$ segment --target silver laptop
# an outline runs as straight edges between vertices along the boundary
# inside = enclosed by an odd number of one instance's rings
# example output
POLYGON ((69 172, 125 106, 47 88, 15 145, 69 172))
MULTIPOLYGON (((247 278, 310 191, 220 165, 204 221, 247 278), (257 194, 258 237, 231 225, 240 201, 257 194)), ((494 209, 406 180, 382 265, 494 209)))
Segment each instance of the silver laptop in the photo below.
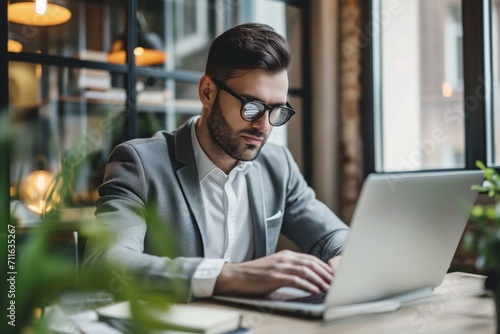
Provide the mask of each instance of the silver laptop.
POLYGON ((323 302, 314 304, 295 298, 307 295, 303 291, 291 288, 282 288, 263 298, 231 296, 213 296, 218 300, 251 305, 271 311, 291 311, 314 316, 322 316, 326 321, 358 313, 382 312, 397 309, 402 302, 431 295, 434 288, 440 285, 449 267, 462 235, 478 193, 472 190, 470 185, 483 183, 483 171, 450 171, 448 172, 433 172, 378 174, 372 174, 365 181, 351 223, 351 232, 343 253, 340 264, 331 286, 323 302))

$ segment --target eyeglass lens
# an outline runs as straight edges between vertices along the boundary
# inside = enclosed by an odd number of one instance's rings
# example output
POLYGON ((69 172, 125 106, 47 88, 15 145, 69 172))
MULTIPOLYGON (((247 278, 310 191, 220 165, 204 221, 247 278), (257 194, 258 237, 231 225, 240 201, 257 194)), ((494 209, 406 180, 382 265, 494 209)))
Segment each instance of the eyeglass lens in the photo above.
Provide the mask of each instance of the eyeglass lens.
MULTIPOLYGON (((245 120, 250 121, 254 121, 261 117, 266 111, 266 106, 256 101, 250 101, 243 104, 242 109, 242 115, 245 120)), ((269 120, 272 125, 281 125, 285 123, 291 117, 289 109, 278 107, 272 109, 269 116, 269 120)))

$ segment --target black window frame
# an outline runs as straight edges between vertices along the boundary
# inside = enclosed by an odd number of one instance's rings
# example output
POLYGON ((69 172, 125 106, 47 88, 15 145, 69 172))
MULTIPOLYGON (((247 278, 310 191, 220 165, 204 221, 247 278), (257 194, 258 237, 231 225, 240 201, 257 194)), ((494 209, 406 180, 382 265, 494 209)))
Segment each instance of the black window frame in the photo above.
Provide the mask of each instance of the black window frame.
MULTIPOLYGON (((491 0, 462 0, 463 39, 464 75, 464 101, 465 155, 464 167, 459 169, 473 170, 477 168, 475 164, 478 159, 489 165, 493 160, 489 154, 494 152, 494 141, 491 135, 492 129, 487 127, 494 123, 487 124, 488 114, 492 112, 493 98, 491 91, 491 0)), ((361 1, 361 27, 363 46, 362 51, 362 73, 361 77, 362 97, 360 103, 362 111, 361 128, 364 151, 363 156, 363 165, 364 177, 372 173, 391 173, 377 170, 377 156, 381 154, 377 149, 377 126, 375 122, 380 122, 376 115, 377 108, 381 108, 379 90, 381 86, 380 67, 380 52, 377 48, 377 38, 381 38, 380 34, 374 34, 373 31, 380 31, 381 26, 375 27, 373 25, 382 21, 376 16, 380 14, 380 0, 361 1)), ((412 173, 429 170, 411 170, 412 173)), ((449 168, 443 168, 440 170, 449 170, 449 168)))

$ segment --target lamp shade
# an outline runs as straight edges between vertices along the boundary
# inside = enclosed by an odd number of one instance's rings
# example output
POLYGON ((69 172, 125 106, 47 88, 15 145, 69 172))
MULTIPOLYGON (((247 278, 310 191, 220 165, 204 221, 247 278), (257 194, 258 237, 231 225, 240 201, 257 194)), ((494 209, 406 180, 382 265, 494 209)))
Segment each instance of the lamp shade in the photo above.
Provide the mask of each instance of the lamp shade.
POLYGON ((71 12, 64 7, 54 4, 48 4, 46 0, 36 0, 29 2, 21 2, 13 3, 8 5, 8 21, 20 24, 36 26, 47 26, 58 25, 67 22, 71 17, 71 12))
MULTIPOLYGON (((137 46, 134 50, 135 62, 137 66, 146 66, 162 64, 167 60, 167 54, 163 51, 164 49, 163 44, 159 36, 151 31, 147 30, 139 29, 137 37, 137 46)), ((108 61, 112 63, 124 64, 126 60, 126 50, 127 46, 125 37, 122 33, 114 42, 110 53, 108 56, 108 61)))
POLYGON ((14 52, 18 53, 22 51, 23 47, 23 45, 19 42, 12 39, 8 39, 8 52, 14 52))

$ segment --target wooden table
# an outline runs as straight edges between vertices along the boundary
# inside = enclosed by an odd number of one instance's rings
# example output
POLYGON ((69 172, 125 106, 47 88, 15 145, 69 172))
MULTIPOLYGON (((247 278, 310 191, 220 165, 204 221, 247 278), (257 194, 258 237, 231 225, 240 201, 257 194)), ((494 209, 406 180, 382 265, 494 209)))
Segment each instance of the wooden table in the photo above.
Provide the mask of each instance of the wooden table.
POLYGON ((282 333, 286 334, 299 333, 303 334, 326 333, 385 333, 405 334, 420 333, 448 333, 453 334, 468 333, 495 333, 495 309, 493 300, 491 296, 487 296, 484 290, 484 276, 462 273, 450 273, 436 290, 434 296, 425 300, 407 304, 397 311, 381 314, 363 315, 327 322, 317 319, 298 318, 288 315, 278 314, 269 310, 260 310, 215 302, 194 303, 216 307, 241 310, 243 314, 243 326, 251 329, 251 334, 272 333, 282 333))

